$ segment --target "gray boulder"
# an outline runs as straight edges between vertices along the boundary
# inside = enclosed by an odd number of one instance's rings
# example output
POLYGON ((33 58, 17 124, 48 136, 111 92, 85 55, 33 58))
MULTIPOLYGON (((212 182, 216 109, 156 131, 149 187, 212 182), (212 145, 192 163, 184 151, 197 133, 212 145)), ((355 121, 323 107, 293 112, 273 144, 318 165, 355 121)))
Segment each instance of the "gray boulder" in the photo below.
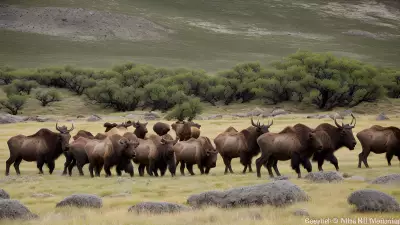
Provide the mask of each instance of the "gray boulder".
POLYGON ((316 172, 312 172, 308 173, 305 177, 305 179, 310 180, 310 181, 319 183, 326 182, 339 182, 343 180, 345 180, 344 179, 341 174, 336 171, 329 171, 327 172, 323 171, 320 171, 316 172))
POLYGON ((0 114, 0 124, 4 124, 15 123, 23 122, 25 119, 25 117, 17 116, 9 114, 0 114))
POLYGON ((213 114, 215 115, 211 115, 207 117, 208 120, 217 119, 221 119, 224 117, 220 114, 213 114))
POLYGON ((389 118, 384 114, 386 113, 380 113, 376 118, 377 121, 389 120, 389 118))
POLYGON ((328 116, 333 120, 336 118, 337 119, 344 119, 344 117, 338 113, 337 112, 334 112, 328 116))
POLYGON ((28 117, 24 120, 27 121, 42 122, 52 121, 51 120, 51 119, 45 117, 39 116, 32 116, 28 117))
POLYGON ((330 116, 326 114, 318 114, 314 115, 309 115, 305 118, 315 119, 319 119, 330 118, 330 116))
POLYGON ((296 185, 287 180, 279 180, 268 183, 235 188, 224 191, 210 191, 192 195, 187 199, 187 203, 191 206, 196 207, 206 206, 209 205, 224 208, 229 208, 246 206, 261 205, 286 206, 295 203, 295 202, 308 201, 309 198, 307 194, 296 185))
POLYGON ((398 203, 395 198, 385 193, 375 190, 363 189, 365 190, 359 190, 352 193, 348 198, 348 203, 356 206, 357 211, 362 212, 393 212, 400 211, 400 207, 398 203))
POLYGON ((86 120, 89 122, 93 122, 100 121, 102 118, 100 116, 96 115, 92 115, 86 120))
POLYGON ((309 216, 309 214, 307 210, 305 209, 298 209, 294 211, 293 210, 293 215, 298 216, 309 216))
POLYGON ((87 194, 74 194, 66 198, 60 202, 56 204, 56 207, 69 207, 67 206, 82 208, 101 208, 102 206, 102 199, 99 197, 95 195, 87 194))
POLYGON ((259 116, 263 114, 264 112, 265 111, 261 109, 257 107, 251 111, 247 113, 247 116, 259 116))
POLYGON ((271 178, 271 179, 275 181, 278 180, 289 180, 289 177, 287 176, 279 176, 271 178))
POLYGON ((37 215, 32 213, 29 209, 17 200, 3 199, 1 200, 0 201, 0 219, 35 219, 39 217, 37 215))
POLYGON ((390 175, 381 176, 377 178, 370 183, 374 184, 400 184, 400 174, 388 174, 390 175))
POLYGON ((280 115, 285 115, 290 113, 288 112, 283 109, 274 109, 269 115, 269 116, 274 117, 280 115))
POLYGON ((174 203, 162 202, 142 202, 130 207, 127 212, 146 213, 158 214, 165 213, 175 213, 183 211, 187 211, 191 209, 191 208, 186 206, 174 203))
POLYGON ((10 199, 10 196, 5 190, 1 189, 0 190, 0 199, 10 199))
POLYGON ((153 112, 146 112, 144 115, 145 120, 146 118, 146 117, 159 119, 160 117, 157 113, 153 112))
POLYGON ((235 113, 230 115, 233 115, 231 116, 242 118, 247 117, 249 116, 245 113, 235 113))
POLYGON ((54 197, 54 196, 53 194, 45 193, 35 193, 31 195, 31 197, 38 198, 43 198, 54 197))
POLYGON ((360 176, 352 176, 344 179, 347 179, 345 180, 359 181, 365 181, 366 179, 364 177, 360 176))

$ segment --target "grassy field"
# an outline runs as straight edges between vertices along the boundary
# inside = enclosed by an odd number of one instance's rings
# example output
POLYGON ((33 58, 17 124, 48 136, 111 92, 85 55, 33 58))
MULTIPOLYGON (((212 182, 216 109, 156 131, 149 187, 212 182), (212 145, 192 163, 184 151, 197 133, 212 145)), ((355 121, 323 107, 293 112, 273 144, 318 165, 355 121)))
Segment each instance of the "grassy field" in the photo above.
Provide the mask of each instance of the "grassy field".
POLYGON ((89 67, 109 68, 113 64, 129 61, 151 64, 157 66, 199 68, 214 71, 231 67, 236 63, 246 61, 259 61, 264 64, 295 52, 298 48, 319 52, 329 51, 339 56, 347 56, 369 62, 391 66, 399 66, 398 47, 400 43, 399 23, 400 13, 398 4, 394 1, 324 1, 311 0, 291 1, 269 0, 236 0, 232 1, 224 0, 207 1, 187 0, 172 0, 167 2, 158 0, 95 0, 61 0, 57 1, 43 0, 5 0, 1 3, 25 7, 57 7, 84 8, 143 17, 172 31, 166 38, 155 41, 142 40, 136 41, 117 40, 101 41, 75 41, 55 36, 0 29, 0 61, 4 64, 21 67, 37 67, 68 64, 89 67), (394 4, 383 4, 389 2, 394 4))
MULTIPOLYGON (((100 178, 90 178, 86 165, 84 169, 85 177, 79 177, 74 169, 72 177, 61 176, 64 160, 62 155, 56 162, 56 169, 54 175, 49 175, 46 167, 42 176, 38 175, 35 163, 21 162, 21 177, 15 176, 15 169, 11 167, 11 174, 8 178, 4 176, 5 162, 9 155, 6 143, 7 139, 16 134, 31 134, 44 126, 54 130, 54 123, 26 123, 3 125, 0 128, 0 180, 1 187, 11 194, 11 198, 19 200, 35 213, 39 214, 40 219, 31 221, 0 221, 1 224, 153 224, 294 224, 306 224, 304 218, 293 216, 291 212, 296 209, 303 208, 308 210, 311 218, 353 218, 357 217, 392 218, 399 216, 393 213, 366 213, 360 214, 352 212, 353 208, 347 202, 347 198, 353 191, 365 188, 373 188, 389 194, 400 200, 400 194, 398 186, 382 186, 369 184, 368 182, 347 180, 337 184, 316 184, 310 183, 303 179, 297 179, 295 172, 291 170, 288 162, 280 162, 279 167, 283 175, 288 175, 291 181, 298 185, 309 194, 311 198, 310 202, 298 203, 286 208, 279 209, 268 206, 225 210, 213 208, 208 208, 200 211, 161 215, 135 215, 127 212, 129 206, 142 201, 165 201, 185 204, 188 196, 192 194, 210 190, 222 190, 235 187, 269 182, 267 171, 262 168, 262 178, 258 179, 255 173, 241 174, 242 167, 237 158, 233 160, 234 175, 223 175, 224 165, 219 156, 216 168, 212 169, 210 175, 202 176, 195 170, 196 175, 183 177, 178 175, 172 179, 169 174, 161 178, 154 178, 147 176, 130 178, 126 173, 120 178, 116 177, 113 169, 113 178, 104 178, 104 172, 100 178), (65 197, 75 193, 89 193, 103 196, 103 209, 55 209, 55 204, 65 197), (31 197, 36 193, 47 193, 55 196, 44 198, 31 197)), ((387 164, 384 155, 377 155, 371 154, 369 158, 370 169, 363 168, 357 169, 358 156, 361 148, 358 143, 354 152, 344 148, 337 151, 337 155, 341 172, 362 176, 369 180, 379 176, 400 172, 399 163, 395 157, 390 168, 387 164)), ((251 125, 249 119, 223 119, 219 120, 197 121, 202 124, 202 134, 213 139, 228 126, 233 126, 238 129, 243 129, 251 125)), ((314 127, 323 122, 331 122, 330 119, 304 119, 305 115, 298 114, 289 116, 275 118, 270 132, 279 132, 286 126, 301 123, 314 127)), ((392 119, 388 121, 375 121, 373 116, 358 116, 354 133, 374 124, 379 124, 384 126, 397 124, 400 120, 393 115, 389 115, 392 119)), ((102 122, 95 122, 75 121, 76 128, 72 134, 82 129, 92 132, 103 132, 102 122)), ((325 163, 323 168, 327 171, 334 170, 333 164, 325 163)), ((149 121, 149 132, 153 133, 151 128, 155 121, 149 121)), ((316 166, 314 162, 313 167, 316 172, 316 166)), ((266 117, 262 122, 267 123, 266 117)))

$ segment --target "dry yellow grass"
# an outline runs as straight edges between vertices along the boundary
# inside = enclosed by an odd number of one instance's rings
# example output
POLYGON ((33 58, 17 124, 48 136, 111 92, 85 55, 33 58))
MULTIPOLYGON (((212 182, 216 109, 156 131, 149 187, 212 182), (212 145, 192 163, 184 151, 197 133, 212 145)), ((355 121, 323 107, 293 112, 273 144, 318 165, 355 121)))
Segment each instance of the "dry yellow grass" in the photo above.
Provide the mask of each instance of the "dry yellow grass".
MULTIPOLYGON (((126 174, 118 179, 113 168, 113 177, 105 179, 103 171, 101 178, 90 178, 86 164, 84 168, 85 176, 79 177, 75 168, 72 177, 60 176, 65 159, 62 155, 56 162, 56 169, 54 175, 49 175, 46 167, 44 175, 38 176, 35 163, 22 162, 20 167, 22 175, 17 177, 12 166, 9 177, 4 177, 5 162, 9 155, 6 143, 7 139, 16 134, 32 134, 42 127, 47 127, 54 130, 54 123, 25 123, 4 125, 0 125, 0 155, 1 167, 0 187, 7 191, 13 199, 19 200, 33 212, 39 215, 41 219, 29 221, 0 221, 1 224, 148 224, 274 224, 307 224, 305 218, 292 215, 293 210, 303 208, 308 210, 312 218, 353 218, 357 217, 390 218, 399 218, 399 214, 389 213, 368 213, 360 214, 352 212, 353 208, 347 203, 347 198, 353 191, 365 188, 377 189, 394 196, 400 201, 400 194, 399 187, 374 185, 361 181, 346 181, 336 184, 314 184, 301 179, 297 179, 295 173, 290 167, 288 162, 279 162, 279 167, 283 175, 291 176, 291 181, 298 185, 308 193, 312 199, 308 202, 298 203, 286 208, 278 209, 270 206, 233 209, 226 210, 211 208, 198 211, 175 214, 157 215, 136 215, 127 211, 129 206, 142 201, 165 201, 185 204, 188 196, 192 194, 210 190, 222 190, 235 187, 269 182, 267 171, 262 167, 262 179, 257 178, 255 173, 241 174, 242 167, 237 159, 233 160, 234 175, 223 175, 224 166, 220 157, 217 162, 217 167, 211 170, 211 174, 207 176, 201 176, 196 168, 196 176, 187 176, 183 177, 179 174, 172 179, 169 173, 164 177, 136 177, 137 170, 135 165, 135 177, 131 178, 126 174), (103 196, 103 209, 55 209, 56 203, 65 197, 75 193, 89 193, 103 196), (31 195, 35 193, 48 193, 55 196, 46 198, 36 198, 31 195), (124 193, 120 196, 113 196, 124 193)), ((345 148, 338 150, 337 155, 341 172, 362 176, 368 179, 373 179, 382 175, 400 172, 399 163, 395 157, 390 168, 384 156, 371 154, 369 158, 370 169, 362 168, 357 168, 358 157, 361 147, 358 143, 354 152, 345 148)), ((251 125, 249 119, 199 121, 202 125, 202 134, 212 139, 229 126, 233 126, 238 129, 243 129, 251 125)), ((313 128, 322 122, 333 122, 329 119, 305 119, 305 115, 292 115, 273 119, 275 124, 271 127, 270 132, 279 132, 286 126, 301 122, 313 128)), ((357 119, 357 124, 353 134, 376 123, 385 126, 398 124, 400 119, 395 118, 389 121, 375 121, 372 116, 363 116, 357 119)), ((74 133, 81 129, 96 133, 104 131, 102 126, 103 122, 94 122, 76 121, 74 133)), ((324 170, 334 170, 333 165, 325 161, 324 170)), ((148 125, 149 132, 153 134, 152 127, 155 121, 150 121, 148 125)), ((318 169, 313 162, 313 170, 318 169)), ((262 122, 267 123, 265 118, 262 122)), ((302 169, 303 174, 307 173, 302 169)))

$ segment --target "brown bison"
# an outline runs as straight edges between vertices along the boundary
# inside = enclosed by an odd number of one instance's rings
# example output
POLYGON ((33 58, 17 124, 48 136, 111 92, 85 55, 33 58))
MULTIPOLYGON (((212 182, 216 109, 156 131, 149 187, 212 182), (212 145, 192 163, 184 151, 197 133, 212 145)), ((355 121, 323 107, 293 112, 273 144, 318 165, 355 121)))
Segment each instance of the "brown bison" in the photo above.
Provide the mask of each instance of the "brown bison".
POLYGON ((261 170, 262 165, 266 165, 270 177, 274 177, 271 167, 273 167, 278 177, 281 175, 277 167, 278 160, 283 161, 291 160, 291 165, 298 175, 298 178, 301 178, 300 165, 301 163, 308 172, 312 172, 312 166, 309 159, 315 151, 321 151, 323 147, 318 134, 314 133, 312 129, 302 124, 297 124, 293 127, 289 126, 287 127, 279 133, 266 133, 261 135, 257 140, 257 142, 261 150, 261 156, 256 160, 257 176, 261 178, 260 168, 261 170))
POLYGON ((118 128, 122 127, 124 128, 128 128, 128 127, 133 125, 131 121, 126 121, 128 122, 124 122, 120 124, 115 123, 111 123, 107 122, 103 124, 105 125, 102 125, 106 128, 105 132, 107 132, 111 130, 111 129, 115 127, 118 128))
POLYGON ((166 124, 167 123, 158 122, 153 125, 153 130, 157 135, 162 136, 166 134, 170 131, 170 125, 166 124))
POLYGON ((394 126, 384 127, 378 125, 374 125, 369 128, 363 130, 357 133, 357 137, 362 147, 362 151, 359 156, 358 168, 361 168, 361 162, 363 162, 366 168, 370 168, 367 161, 367 158, 371 152, 378 154, 386 153, 386 158, 389 166, 391 166, 391 161, 394 155, 396 155, 400 162, 400 129, 394 126))
MULTIPOLYGON (((139 139, 139 146, 135 149, 136 153, 134 159, 133 157, 133 162, 139 165, 138 170, 139 176, 144 176, 144 169, 147 168, 147 172, 150 176, 152 173, 148 170, 149 168, 149 156, 150 152, 155 151, 157 151, 157 147, 154 143, 152 139, 139 139)), ((152 136, 151 134, 150 137, 152 136)))
POLYGON ((73 136, 73 140, 76 140, 80 137, 90 138, 94 138, 93 134, 90 132, 83 130, 79 130, 76 135, 73 136))
POLYGON ((18 135, 10 138, 7 142, 9 149, 10 153, 10 157, 6 162, 6 167, 5 176, 9 175, 9 168, 13 163, 17 174, 20 174, 19 166, 22 160, 30 162, 35 161, 37 162, 37 167, 39 170, 39 174, 43 174, 42 166, 46 163, 49 169, 50 175, 54 171, 55 165, 55 161, 64 151, 68 149, 69 145, 69 141, 71 137, 70 133, 74 128, 73 123, 71 129, 69 129, 65 126, 59 127, 57 122, 56 124, 56 129, 59 133, 54 132, 46 128, 42 128, 34 134, 29 136, 22 135, 18 135))
POLYGON ((176 160, 174 151, 173 147, 177 142, 177 140, 168 140, 162 137, 153 135, 149 138, 151 138, 156 146, 157 151, 154 151, 150 152, 149 157, 149 169, 150 175, 154 174, 157 178, 158 174, 157 170, 160 170, 162 177, 165 174, 167 167, 172 176, 175 176, 176 168, 176 160))
POLYGON ((173 148, 175 153, 176 159, 176 167, 181 162, 180 171, 183 176, 184 172, 185 165, 191 175, 195 175, 193 171, 193 165, 197 164, 202 175, 203 173, 208 174, 211 168, 216 168, 217 155, 218 153, 213 146, 209 138, 203 136, 196 139, 192 138, 187 141, 183 141, 176 144, 173 148))
POLYGON ((269 128, 273 125, 273 121, 267 125, 261 125, 258 121, 256 125, 251 117, 251 124, 253 125, 239 132, 235 132, 235 129, 231 127, 224 132, 218 135, 214 140, 215 145, 217 150, 223 158, 225 166, 225 174, 229 173, 227 172, 233 173, 231 165, 231 160, 234 158, 240 157, 240 162, 244 166, 243 173, 245 173, 248 167, 250 172, 252 172, 251 163, 253 157, 257 155, 261 151, 257 143, 257 138, 261 135, 269 132, 269 128))
POLYGON ((200 133, 200 129, 196 127, 191 127, 191 138, 197 139, 198 137, 199 139, 200 133))
POLYGON ((174 130, 176 134, 176 138, 180 140, 178 141, 184 141, 188 140, 192 137, 191 132, 191 127, 195 127, 199 129, 201 128, 201 125, 193 122, 191 121, 177 121, 171 125, 172 129, 174 130))
POLYGON ((85 146, 85 150, 87 154, 89 161, 89 170, 92 177, 94 177, 93 172, 94 169, 96 176, 99 176, 104 164, 104 169, 107 177, 111 176, 110 167, 119 165, 124 158, 132 159, 135 154, 135 149, 139 144, 139 142, 134 140, 130 140, 127 138, 117 134, 114 135, 110 136, 105 139, 100 141, 88 142, 85 146))
POLYGON ((144 139, 147 133, 148 133, 147 126, 148 122, 144 123, 140 123, 139 121, 137 122, 132 124, 133 126, 134 128, 135 126, 135 131, 133 133, 139 138, 144 139))
POLYGON ((349 124, 345 124, 339 125, 334 117, 335 126, 327 123, 323 123, 316 127, 314 131, 325 132, 327 137, 322 141, 323 146, 323 150, 319 152, 315 152, 313 156, 312 161, 318 161, 318 167, 319 171, 323 171, 322 166, 325 160, 330 161, 335 167, 337 171, 339 170, 338 161, 334 154, 335 151, 342 147, 346 147, 353 151, 357 143, 354 137, 352 130, 356 124, 356 119, 352 113, 352 120, 349 124), (354 120, 354 126, 352 124, 354 120))

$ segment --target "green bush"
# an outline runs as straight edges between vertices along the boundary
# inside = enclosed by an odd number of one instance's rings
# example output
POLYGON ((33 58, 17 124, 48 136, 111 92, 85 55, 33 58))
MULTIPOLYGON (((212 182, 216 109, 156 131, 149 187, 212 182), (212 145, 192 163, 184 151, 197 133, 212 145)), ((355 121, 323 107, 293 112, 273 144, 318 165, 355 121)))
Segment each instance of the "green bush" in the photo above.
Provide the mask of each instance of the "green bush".
POLYGON ((27 80, 21 80, 17 79, 12 81, 11 84, 5 85, 3 89, 6 94, 9 95, 25 95, 23 94, 29 95, 31 92, 31 90, 39 86, 39 84, 35 81, 30 80, 26 81, 27 80))
POLYGON ((182 121, 186 119, 190 121, 196 117, 196 115, 201 114, 201 113, 203 109, 199 98, 191 98, 186 101, 180 104, 178 104, 167 114, 166 119, 169 120, 176 119, 180 121, 182 121))
POLYGON ((0 102, 0 108, 5 108, 9 113, 13 115, 17 115, 20 110, 23 109, 24 106, 28 97, 25 95, 10 95, 5 99, 1 99, 0 102))
POLYGON ((61 101, 61 96, 59 92, 54 88, 50 88, 52 89, 40 89, 36 91, 35 96, 36 99, 42 103, 40 104, 44 107, 53 102, 61 101))

